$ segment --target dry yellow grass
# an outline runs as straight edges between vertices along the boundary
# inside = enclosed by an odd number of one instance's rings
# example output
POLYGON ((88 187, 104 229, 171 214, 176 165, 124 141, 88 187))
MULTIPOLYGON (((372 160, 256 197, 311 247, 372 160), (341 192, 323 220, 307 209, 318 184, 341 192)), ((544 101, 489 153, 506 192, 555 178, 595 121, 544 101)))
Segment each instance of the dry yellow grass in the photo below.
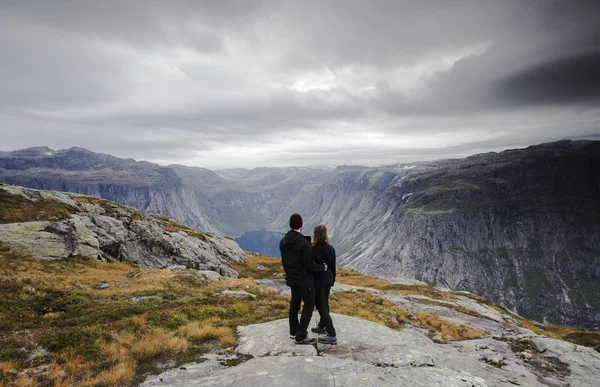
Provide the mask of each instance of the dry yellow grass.
POLYGON ((34 381, 30 377, 23 373, 21 373, 16 381, 14 385, 16 387, 30 387, 35 385, 34 381))
POLYGON ((55 362, 52 362, 49 367, 48 372, 48 378, 54 382, 56 386, 57 381, 58 382, 62 382, 67 376, 66 372, 63 369, 60 365, 55 362))
POLYGON ((98 376, 98 381, 106 385, 123 385, 128 383, 132 381, 135 375, 135 370, 138 363, 132 360, 124 360, 119 362, 107 370, 101 372, 98 376))
POLYGON ((168 332, 162 329, 155 329, 155 330, 142 336, 131 348, 131 354, 138 360, 143 360, 169 353, 185 351, 189 346, 189 342, 184 338, 176 337, 173 332, 168 332))
POLYGON ((380 323, 394 329, 400 328, 402 323, 409 324, 416 327, 428 329, 431 338, 439 342, 457 341, 482 337, 485 333, 465 324, 457 324, 449 321, 438 316, 425 313, 414 313, 405 308, 392 303, 385 299, 369 292, 343 292, 332 295, 330 300, 332 312, 353 316, 380 323))
POLYGON ((420 326, 429 330, 430 334, 430 338, 434 341, 439 342, 456 341, 480 338, 486 331, 480 331, 466 324, 457 324, 446 320, 437 315, 433 315, 428 313, 418 312, 415 316, 420 326))
POLYGON ((247 253, 242 262, 236 262, 231 264, 231 267, 238 272, 240 278, 252 278, 257 279, 274 278, 276 274, 283 273, 284 271, 282 266, 281 259, 279 259, 263 255, 251 253, 247 253), (263 269, 258 269, 261 265, 263 269))
MULTIPOLYGON (((113 262, 109 264, 91 261, 73 262, 51 262, 37 261, 30 258, 22 258, 20 264, 23 270, 27 270, 27 281, 36 283, 37 287, 50 287, 64 291, 76 291, 82 294, 96 294, 100 292, 105 295, 125 295, 142 292, 149 292, 163 290, 165 286, 164 282, 174 277, 173 272, 167 269, 142 269, 135 265, 128 262, 113 262), (93 285, 101 281, 107 281, 111 286, 107 289, 99 290, 93 289, 93 285), (141 274, 135 278, 128 278, 127 275, 134 270, 141 274)), ((29 285, 29 292, 33 295, 38 291, 35 287, 29 285)))
POLYGON ((4 376, 9 375, 7 374, 12 373, 16 372, 17 365, 15 362, 11 361, 3 361, 5 362, 0 362, 0 373, 4 376))
POLYGON ((337 272, 336 281, 346 284, 356 286, 367 287, 384 290, 390 287, 390 283, 382 279, 374 277, 359 273, 358 272, 341 268, 337 268, 337 272))
POLYGON ((217 339, 227 345, 233 345, 235 342, 235 334, 231 328, 224 326, 219 326, 220 320, 216 319, 212 319, 203 323, 195 321, 179 328, 178 331, 179 335, 194 340, 194 339, 207 340, 217 339))
POLYGON ((119 343, 106 343, 101 345, 101 354, 106 358, 114 362, 118 362, 120 360, 125 358, 128 354, 128 348, 123 345, 119 343))
POLYGON ((59 354, 58 358, 58 362, 60 365, 60 367, 67 375, 76 377, 79 380, 84 380, 89 379, 93 366, 94 365, 86 361, 82 356, 71 351, 66 351, 59 354))

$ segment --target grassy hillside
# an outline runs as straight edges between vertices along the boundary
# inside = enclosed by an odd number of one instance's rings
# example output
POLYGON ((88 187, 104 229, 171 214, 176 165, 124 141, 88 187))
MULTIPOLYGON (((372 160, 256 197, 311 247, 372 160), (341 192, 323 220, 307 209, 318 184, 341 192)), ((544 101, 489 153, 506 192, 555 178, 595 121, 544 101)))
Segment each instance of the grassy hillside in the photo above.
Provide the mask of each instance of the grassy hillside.
MULTIPOLYGON (((173 272, 169 270, 143 269, 126 262, 106 263, 82 259, 57 262, 36 261, 12 251, 6 246, 0 246, 0 385, 81 386, 132 385, 148 376, 190 361, 202 361, 203 353, 232 353, 236 338, 235 327, 286 317, 289 299, 268 288, 256 285, 255 279, 281 278, 281 261, 270 257, 249 254, 243 263, 236 264, 234 268, 240 272, 240 278, 208 283, 205 278, 193 271, 173 272), (243 290, 254 294, 257 298, 239 299, 220 294, 226 289, 243 290), (106 289, 97 288, 102 283, 109 284, 106 289)), ((468 326, 451 323, 438 316, 422 313, 414 313, 370 292, 333 293, 331 303, 333 312, 360 317, 398 329, 405 323, 428 329, 433 340, 442 342, 475 338, 485 333, 468 326)), ((338 278, 343 283, 377 288, 391 292, 420 294, 441 300, 452 297, 451 293, 441 292, 426 286, 408 286, 392 285, 376 278, 341 269, 338 278)), ((565 332, 584 334, 564 327, 555 333, 560 336, 565 332)))

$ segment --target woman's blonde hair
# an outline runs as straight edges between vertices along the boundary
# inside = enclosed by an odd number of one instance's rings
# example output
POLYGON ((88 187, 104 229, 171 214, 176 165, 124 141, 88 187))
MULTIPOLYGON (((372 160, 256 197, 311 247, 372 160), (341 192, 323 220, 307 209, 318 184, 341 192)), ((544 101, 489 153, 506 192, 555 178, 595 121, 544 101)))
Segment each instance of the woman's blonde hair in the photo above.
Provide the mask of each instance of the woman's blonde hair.
POLYGON ((315 244, 319 242, 328 242, 329 238, 328 239, 328 234, 326 226, 323 224, 319 224, 314 227, 313 232, 313 244, 315 244))

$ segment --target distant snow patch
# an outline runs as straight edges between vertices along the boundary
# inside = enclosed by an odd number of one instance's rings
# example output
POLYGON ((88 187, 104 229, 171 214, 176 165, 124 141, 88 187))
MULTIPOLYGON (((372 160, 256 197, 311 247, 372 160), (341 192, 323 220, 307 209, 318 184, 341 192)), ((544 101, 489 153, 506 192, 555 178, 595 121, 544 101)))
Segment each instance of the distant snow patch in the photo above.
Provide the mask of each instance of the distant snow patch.
POLYGON ((54 155, 50 152, 46 152, 43 154, 50 156, 54 155))
POLYGON ((408 193, 402 196, 402 200, 404 200, 409 197, 413 195, 413 193, 408 193))
POLYGON ((401 169, 408 170, 415 168, 415 165, 411 165, 413 166, 405 166, 401 169))

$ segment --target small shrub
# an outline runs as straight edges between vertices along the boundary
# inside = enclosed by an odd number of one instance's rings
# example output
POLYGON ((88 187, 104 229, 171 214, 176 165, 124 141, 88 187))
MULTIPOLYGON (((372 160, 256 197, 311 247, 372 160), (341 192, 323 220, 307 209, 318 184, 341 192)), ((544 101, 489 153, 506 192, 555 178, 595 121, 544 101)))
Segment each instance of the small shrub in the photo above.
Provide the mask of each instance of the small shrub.
POLYGON ((107 343, 101 345, 101 355, 105 358, 110 360, 113 362, 117 362, 120 360, 125 358, 128 354, 128 349, 120 343, 107 343))

